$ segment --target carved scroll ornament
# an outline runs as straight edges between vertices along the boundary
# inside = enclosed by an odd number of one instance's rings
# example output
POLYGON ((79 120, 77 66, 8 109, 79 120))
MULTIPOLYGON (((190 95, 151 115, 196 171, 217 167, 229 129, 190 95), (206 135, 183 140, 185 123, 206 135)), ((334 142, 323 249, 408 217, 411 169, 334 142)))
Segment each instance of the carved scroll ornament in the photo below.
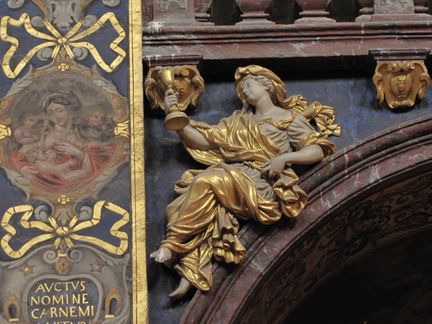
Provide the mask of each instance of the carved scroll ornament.
POLYGON ((168 90, 172 90, 176 94, 178 101, 176 105, 171 107, 165 120, 165 126, 169 129, 179 129, 184 127, 189 121, 184 111, 190 106, 196 107, 199 99, 205 88, 204 81, 196 67, 192 65, 184 65, 180 66, 154 67, 149 70, 145 83, 145 92, 151 103, 153 109, 159 108, 164 110, 164 98, 168 90))
MULTIPOLYGON (((68 30, 75 24, 83 19, 90 23, 94 23, 94 16, 85 14, 86 10, 96 0, 66 0, 68 1, 60 0, 31 0, 35 5, 39 7, 43 14, 45 19, 46 19, 61 29, 68 30)), ((8 8, 15 9, 21 8, 25 4, 26 0, 8 0, 8 8)), ((121 0, 102 0, 103 4, 108 7, 117 7, 121 2, 121 0)), ((33 22, 42 22, 42 17, 35 18, 33 22)))
POLYGON ((378 62, 373 79, 377 92, 377 99, 382 105, 384 102, 392 109, 404 107, 413 107, 417 98, 420 100, 424 99, 426 95, 426 91, 430 84, 430 76, 423 61, 419 60, 413 60, 411 61, 378 61, 378 62))

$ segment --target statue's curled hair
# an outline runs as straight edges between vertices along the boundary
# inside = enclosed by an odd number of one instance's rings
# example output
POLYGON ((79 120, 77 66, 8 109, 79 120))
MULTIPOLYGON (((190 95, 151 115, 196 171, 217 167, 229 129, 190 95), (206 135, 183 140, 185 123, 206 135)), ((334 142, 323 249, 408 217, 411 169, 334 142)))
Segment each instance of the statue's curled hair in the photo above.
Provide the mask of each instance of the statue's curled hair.
POLYGON ((291 109, 295 108, 299 110, 304 110, 307 106, 306 100, 301 96, 294 96, 286 97, 286 90, 284 82, 274 73, 269 69, 256 65, 250 65, 246 67, 240 67, 235 71, 236 91, 245 108, 247 105, 247 101, 242 89, 242 82, 251 77, 262 85, 267 90, 275 105, 277 105, 285 109, 291 109))

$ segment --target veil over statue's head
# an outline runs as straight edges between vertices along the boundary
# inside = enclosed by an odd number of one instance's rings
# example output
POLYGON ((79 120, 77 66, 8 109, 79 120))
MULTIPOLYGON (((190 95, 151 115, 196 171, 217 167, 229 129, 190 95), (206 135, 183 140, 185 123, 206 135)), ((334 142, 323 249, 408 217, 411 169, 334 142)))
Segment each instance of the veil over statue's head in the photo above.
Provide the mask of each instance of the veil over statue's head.
POLYGON ((246 78, 251 77, 263 85, 269 93, 271 98, 275 104, 285 109, 289 109, 298 108, 302 111, 307 105, 306 100, 301 96, 298 95, 294 96, 286 97, 286 88, 284 82, 274 73, 268 69, 258 65, 251 65, 244 67, 238 67, 235 73, 236 91, 238 96, 242 102, 245 109, 249 106, 245 95, 242 89, 242 83, 246 78), (271 86, 268 85, 270 81, 271 86))

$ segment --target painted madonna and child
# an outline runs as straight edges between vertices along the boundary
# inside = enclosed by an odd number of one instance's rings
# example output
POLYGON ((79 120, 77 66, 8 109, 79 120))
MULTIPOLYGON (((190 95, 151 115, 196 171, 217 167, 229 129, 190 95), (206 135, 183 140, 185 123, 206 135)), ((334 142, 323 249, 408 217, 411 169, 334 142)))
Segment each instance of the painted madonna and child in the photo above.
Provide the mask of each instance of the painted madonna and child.
POLYGON ((13 137, 10 147, 10 159, 15 169, 23 176, 37 187, 47 191, 57 191, 68 192, 79 188, 95 179, 106 167, 111 159, 115 147, 111 140, 114 138, 114 122, 107 114, 107 109, 102 106, 93 107, 85 112, 80 98, 72 91, 65 91, 59 90, 45 95, 38 108, 31 106, 15 114, 13 137))
MULTIPOLYGON (((158 262, 173 267, 181 276, 179 287, 169 295, 173 299, 182 298, 193 286, 202 291, 208 291, 212 285, 212 259, 237 264, 245 257, 246 251, 238 237, 239 225, 238 219, 247 220, 251 219, 265 225, 273 224, 283 217, 295 218, 301 213, 307 203, 307 195, 297 184, 299 179, 291 168, 291 164, 315 164, 335 151, 334 145, 327 139, 328 135, 339 135, 341 129, 334 121, 333 109, 316 103, 308 106, 302 96, 286 97, 285 85, 280 78, 271 71, 259 66, 254 65, 237 69, 235 76, 237 94, 243 103, 243 108, 224 118, 216 126, 192 120, 183 128, 177 131, 187 150, 196 161, 209 166, 206 170, 187 170, 174 188, 179 195, 167 208, 167 225, 166 238, 151 256, 158 262), (317 130, 308 121, 314 120, 317 130)), ((165 97, 165 109, 169 114, 170 108, 177 104, 177 97, 173 90, 167 90, 165 97)))

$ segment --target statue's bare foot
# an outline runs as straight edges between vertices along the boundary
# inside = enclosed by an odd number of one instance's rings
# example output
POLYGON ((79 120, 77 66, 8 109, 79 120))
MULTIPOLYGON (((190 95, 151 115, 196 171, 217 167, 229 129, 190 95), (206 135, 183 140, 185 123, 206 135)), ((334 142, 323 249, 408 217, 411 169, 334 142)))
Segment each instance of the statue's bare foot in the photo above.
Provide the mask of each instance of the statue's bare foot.
POLYGON ((166 264, 173 260, 173 254, 170 249, 169 249, 165 247, 160 247, 158 250, 152 253, 151 253, 150 257, 154 259, 155 261, 156 262, 166 264))
POLYGON ((173 292, 169 294, 169 296, 171 299, 172 300, 178 300, 183 298, 192 287, 191 283, 187 280, 185 278, 181 278, 180 282, 177 288, 173 292))

